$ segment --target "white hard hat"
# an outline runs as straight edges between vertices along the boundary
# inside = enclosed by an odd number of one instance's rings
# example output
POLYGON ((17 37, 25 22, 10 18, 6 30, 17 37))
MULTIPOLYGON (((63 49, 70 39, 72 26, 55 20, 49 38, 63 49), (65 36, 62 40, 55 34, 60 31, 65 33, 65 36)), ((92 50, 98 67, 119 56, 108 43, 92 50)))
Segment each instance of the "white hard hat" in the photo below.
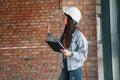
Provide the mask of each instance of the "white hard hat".
POLYGON ((69 8, 65 10, 64 9, 64 13, 70 16, 71 16, 72 19, 78 23, 79 23, 79 22, 81 18, 81 13, 79 9, 75 7, 71 7, 69 8))

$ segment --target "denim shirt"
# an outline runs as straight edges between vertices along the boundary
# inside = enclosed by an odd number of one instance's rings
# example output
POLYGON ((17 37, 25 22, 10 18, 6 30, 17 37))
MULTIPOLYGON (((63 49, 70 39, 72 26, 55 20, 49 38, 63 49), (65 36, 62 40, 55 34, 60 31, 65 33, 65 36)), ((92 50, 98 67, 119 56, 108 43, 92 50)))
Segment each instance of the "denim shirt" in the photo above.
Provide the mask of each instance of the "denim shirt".
MULTIPOLYGON (((87 59, 88 49, 88 43, 86 39, 82 33, 77 29, 76 29, 74 33, 72 35, 71 45, 70 46, 67 50, 71 51, 73 55, 69 57, 67 57, 67 63, 68 69, 69 71, 73 70, 78 69, 78 68, 83 66, 86 59, 87 59)), ((48 37, 49 40, 54 41, 60 41, 60 38, 55 39, 52 34, 49 34, 48 37)), ((62 62, 63 60, 63 54, 59 53, 58 52, 60 59, 61 57, 62 62)))

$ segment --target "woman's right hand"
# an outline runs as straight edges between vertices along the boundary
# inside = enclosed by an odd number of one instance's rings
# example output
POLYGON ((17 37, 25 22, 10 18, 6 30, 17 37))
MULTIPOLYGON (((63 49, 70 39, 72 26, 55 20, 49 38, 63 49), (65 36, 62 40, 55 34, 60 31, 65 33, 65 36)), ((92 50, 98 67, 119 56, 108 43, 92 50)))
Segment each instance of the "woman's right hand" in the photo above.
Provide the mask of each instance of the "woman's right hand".
POLYGON ((50 34, 51 33, 50 26, 51 28, 50 24, 50 22, 47 27, 47 33, 50 34))

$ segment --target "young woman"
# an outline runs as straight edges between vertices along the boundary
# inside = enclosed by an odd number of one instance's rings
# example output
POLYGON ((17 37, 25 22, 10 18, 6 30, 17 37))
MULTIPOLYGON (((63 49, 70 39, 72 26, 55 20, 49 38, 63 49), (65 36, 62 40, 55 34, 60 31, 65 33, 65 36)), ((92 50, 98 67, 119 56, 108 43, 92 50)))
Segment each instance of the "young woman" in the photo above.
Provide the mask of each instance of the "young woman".
MULTIPOLYGON (((63 54, 62 59, 64 67, 63 68, 59 77, 59 80, 81 80, 82 76, 82 68, 87 57, 88 49, 88 43, 84 35, 77 29, 76 24, 79 23, 79 22, 81 18, 81 13, 78 8, 74 7, 71 7, 67 9, 64 12, 63 19, 63 23, 65 27, 64 30, 64 31, 59 41, 62 43, 65 48, 65 50, 61 50, 62 54, 63 54)), ((48 27, 48 31, 49 35, 48 36, 50 40, 54 40, 49 28, 48 27)))

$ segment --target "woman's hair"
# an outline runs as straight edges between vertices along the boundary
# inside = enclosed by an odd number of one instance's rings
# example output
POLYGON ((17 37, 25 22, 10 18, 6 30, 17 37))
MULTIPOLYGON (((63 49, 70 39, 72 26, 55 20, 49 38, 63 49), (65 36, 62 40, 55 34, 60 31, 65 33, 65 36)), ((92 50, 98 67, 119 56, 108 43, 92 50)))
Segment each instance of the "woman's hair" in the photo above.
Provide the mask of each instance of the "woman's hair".
POLYGON ((71 43, 72 37, 72 35, 76 28, 76 24, 77 24, 69 15, 65 14, 67 17, 67 25, 65 25, 65 28, 62 36, 60 42, 61 40, 61 42, 64 46, 65 48, 69 48, 71 43))

